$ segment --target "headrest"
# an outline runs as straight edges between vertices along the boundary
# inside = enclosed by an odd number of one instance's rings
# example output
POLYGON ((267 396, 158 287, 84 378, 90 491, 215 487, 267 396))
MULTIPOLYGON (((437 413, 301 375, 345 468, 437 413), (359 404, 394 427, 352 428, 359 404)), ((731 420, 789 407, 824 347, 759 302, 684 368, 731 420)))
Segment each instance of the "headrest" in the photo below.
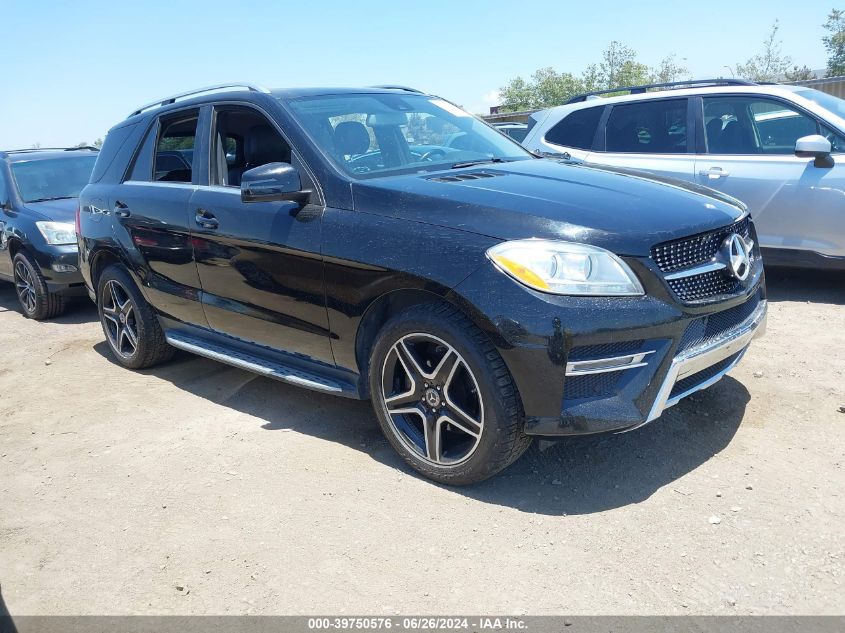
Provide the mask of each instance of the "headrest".
POLYGON ((366 128, 362 123, 355 121, 345 121, 337 124, 334 130, 334 143, 338 152, 343 155, 358 155, 366 153, 370 145, 370 139, 369 134, 366 128))
POLYGON ((246 163, 251 166, 258 166, 274 162, 285 162, 289 163, 291 159, 290 150, 277 131, 269 125, 263 124, 251 127, 245 138, 244 150, 246 163))

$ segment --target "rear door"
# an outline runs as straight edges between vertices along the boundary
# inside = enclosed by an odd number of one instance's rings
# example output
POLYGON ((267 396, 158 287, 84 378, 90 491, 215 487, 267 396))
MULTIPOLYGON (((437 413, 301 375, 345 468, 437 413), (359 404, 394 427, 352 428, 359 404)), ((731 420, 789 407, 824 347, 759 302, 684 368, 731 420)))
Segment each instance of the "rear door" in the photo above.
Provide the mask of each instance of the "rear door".
POLYGON ((328 326, 320 245, 323 207, 319 191, 305 166, 276 127, 264 114, 249 106, 222 105, 214 109, 209 160, 211 166, 208 184, 197 188, 190 199, 190 210, 197 265, 202 286, 204 307, 210 327, 223 334, 333 365, 328 326), (242 202, 239 183, 243 171, 272 162, 288 162, 298 168, 305 188, 314 192, 304 208, 294 202, 242 202))
POLYGON ((614 166, 640 169, 669 177, 690 181, 694 180, 695 157, 693 152, 694 114, 691 110, 687 98, 653 99, 613 105, 602 126, 604 133, 597 143, 597 152, 589 154, 588 161, 614 166))
MULTIPOLYGON (((696 158, 696 173, 698 182, 738 198, 748 206, 755 222, 761 246, 769 248, 809 250, 827 255, 845 256, 845 217, 843 199, 845 188, 845 156, 839 157, 832 168, 817 167, 812 159, 795 157, 795 141, 804 136, 821 133, 836 140, 836 135, 808 113, 783 100, 753 95, 701 97, 702 126, 704 131, 704 152, 696 158)), ((843 142, 840 137, 837 150, 841 151, 843 142)))
POLYGON ((201 326, 207 326, 200 300, 200 286, 191 239, 192 220, 188 212, 188 203, 196 187, 200 171, 193 158, 194 145, 200 145, 201 112, 197 108, 168 114, 154 121, 134 160, 127 179, 115 189, 114 197, 108 201, 107 212, 114 214, 115 236, 127 252, 137 254, 142 261, 138 263, 146 269, 143 289, 149 301, 161 312, 176 319, 201 326))

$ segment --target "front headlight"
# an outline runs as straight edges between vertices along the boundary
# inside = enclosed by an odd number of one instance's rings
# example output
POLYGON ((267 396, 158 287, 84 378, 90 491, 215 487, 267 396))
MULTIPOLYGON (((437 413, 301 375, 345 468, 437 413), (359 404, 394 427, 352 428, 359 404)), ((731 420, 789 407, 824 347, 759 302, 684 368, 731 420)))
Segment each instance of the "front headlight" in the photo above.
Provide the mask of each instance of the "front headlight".
POLYGON ((490 248, 487 252, 488 257, 504 272, 524 284, 539 291, 562 295, 617 296, 632 296, 644 294, 643 288, 636 276, 622 260, 611 252, 594 246, 558 241, 530 239, 505 242, 490 248))
POLYGON ((41 233, 49 245, 60 245, 77 244, 77 239, 75 231, 75 227, 73 223, 65 223, 45 221, 40 221, 35 223, 41 233))

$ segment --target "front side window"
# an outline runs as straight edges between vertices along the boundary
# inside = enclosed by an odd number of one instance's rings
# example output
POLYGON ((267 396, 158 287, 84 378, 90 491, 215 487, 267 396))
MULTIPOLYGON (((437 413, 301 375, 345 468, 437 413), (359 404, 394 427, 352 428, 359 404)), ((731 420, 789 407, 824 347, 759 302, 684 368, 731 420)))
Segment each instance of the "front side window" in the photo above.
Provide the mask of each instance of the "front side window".
POLYGON ((211 184, 236 187, 240 186, 243 172, 270 163, 291 163, 292 157, 291 147, 267 118, 257 111, 244 106, 228 106, 215 109, 211 163, 211 184))
POLYGON ((12 163, 12 172, 21 198, 26 202, 39 202, 59 199, 76 198, 89 180, 97 158, 96 154, 81 156, 69 156, 65 158, 36 159, 12 163))
POLYGON ((182 116, 166 119, 161 121, 160 131, 156 145, 154 160, 153 176, 155 181, 170 182, 191 183, 198 118, 196 115, 182 116))
POLYGON ((607 152, 677 154, 687 152, 687 99, 674 99, 641 102, 614 106, 606 126, 606 148, 607 152))
POLYGON ((474 162, 530 159, 531 155, 514 141, 497 133, 483 122, 450 103, 433 97, 421 95, 384 93, 319 96, 297 99, 289 102, 295 118, 317 145, 347 174, 357 177, 370 177, 447 168, 474 162))
POLYGON ((768 99, 736 96, 732 97, 704 97, 704 114, 705 136, 709 153, 735 155, 789 155, 794 153, 797 140, 802 137, 819 133, 819 126, 815 119, 782 102, 768 99))
POLYGON ((550 143, 572 148, 586 150, 592 149, 593 143, 598 125, 604 110, 604 106, 578 109, 569 114, 546 133, 545 140, 550 143))

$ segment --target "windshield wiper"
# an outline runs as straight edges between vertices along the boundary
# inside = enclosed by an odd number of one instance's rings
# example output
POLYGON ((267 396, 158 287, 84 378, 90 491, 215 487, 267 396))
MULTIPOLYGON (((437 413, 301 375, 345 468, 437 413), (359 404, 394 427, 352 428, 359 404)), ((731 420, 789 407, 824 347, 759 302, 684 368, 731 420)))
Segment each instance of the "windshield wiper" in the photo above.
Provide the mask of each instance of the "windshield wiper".
POLYGON ((486 158, 488 159, 483 159, 472 161, 459 162, 455 163, 451 166, 451 169, 456 169, 470 167, 483 164, 494 163, 505 163, 510 161, 500 158, 486 158))
POLYGON ((77 196, 58 196, 54 197, 48 197, 30 200, 26 202, 33 203, 37 203, 41 202, 75 198, 77 196))

